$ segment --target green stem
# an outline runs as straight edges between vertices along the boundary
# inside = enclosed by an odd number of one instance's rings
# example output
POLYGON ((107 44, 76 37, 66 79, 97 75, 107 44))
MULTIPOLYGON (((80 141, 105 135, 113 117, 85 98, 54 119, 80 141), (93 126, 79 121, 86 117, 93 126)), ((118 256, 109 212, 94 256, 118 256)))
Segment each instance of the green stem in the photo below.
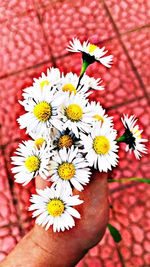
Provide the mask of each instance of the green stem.
POLYGON ((117 139, 115 140, 118 142, 125 142, 126 141, 126 137, 123 135, 117 139))
POLYGON ((80 74, 80 77, 83 76, 86 70, 89 65, 89 63, 87 61, 83 60, 82 66, 80 74))
POLYGON ((86 70, 89 65, 89 63, 87 61, 83 60, 82 66, 79 78, 77 86, 77 88, 76 88, 77 90, 80 84, 80 82, 86 70))
POLYGON ((137 177, 131 177, 133 178, 129 178, 115 179, 108 179, 108 182, 111 183, 113 182, 124 183, 133 181, 142 182, 149 184, 150 184, 150 179, 139 178, 137 177))

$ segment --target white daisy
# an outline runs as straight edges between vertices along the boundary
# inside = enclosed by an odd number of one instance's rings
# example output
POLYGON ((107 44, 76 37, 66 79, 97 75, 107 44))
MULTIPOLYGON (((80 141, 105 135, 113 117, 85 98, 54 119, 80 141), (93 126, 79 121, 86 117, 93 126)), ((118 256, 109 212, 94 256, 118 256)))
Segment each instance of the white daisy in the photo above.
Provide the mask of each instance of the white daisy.
POLYGON ((110 117, 106 114, 104 113, 106 112, 105 109, 103 109, 99 102, 92 101, 92 102, 89 103, 89 104, 91 108, 91 110, 95 111, 94 112, 94 116, 93 116, 95 120, 100 122, 102 126, 103 123, 106 123, 108 127, 114 126, 113 125, 113 117, 110 117))
POLYGON ((21 129, 26 128, 27 128, 27 133, 31 134, 32 135, 36 133, 40 135, 45 134, 47 134, 48 128, 51 130, 53 126, 54 127, 59 130, 62 130, 62 123, 60 119, 59 117, 58 119, 58 110, 63 101, 63 96, 60 95, 60 93, 55 93, 54 90, 52 91, 49 90, 48 87, 44 87, 42 91, 37 89, 36 93, 32 99, 32 97, 27 100, 22 101, 21 103, 24 107, 27 112, 27 113, 21 116, 18 120, 21 129))
POLYGON ((79 219, 80 218, 80 214, 77 210, 72 207, 78 205, 79 205, 84 202, 83 201, 79 199, 79 195, 70 196, 67 190, 66 189, 56 190, 53 188, 48 188, 48 187, 43 190, 37 190, 38 195, 34 194, 31 198, 30 200, 32 204, 29 208, 29 211, 34 211, 33 213, 33 217, 37 217, 35 223, 44 227, 48 231, 49 227, 53 225, 53 230, 54 232, 59 231, 57 232, 64 231, 65 229, 69 230, 69 228, 71 228, 75 226, 75 222, 73 218, 74 217, 79 219))
POLYGON ((101 63, 102 64, 106 67, 110 68, 111 66, 112 61, 113 57, 112 55, 105 56, 108 51, 104 49, 106 48, 104 47, 100 48, 96 45, 92 44, 88 41, 84 41, 83 44, 81 43, 79 39, 75 38, 73 38, 73 40, 69 42, 69 44, 67 48, 68 51, 75 52, 82 52, 83 60, 84 60, 90 64, 96 61, 101 63))
POLYGON ((88 75, 84 74, 82 78, 80 83, 81 83, 82 86, 85 82, 89 88, 89 89, 96 90, 104 90, 104 86, 100 85, 102 82, 101 78, 94 79, 96 78, 92 77, 89 77, 88 75))
MULTIPOLYGON (((101 79, 95 79, 92 77, 87 76, 89 75, 84 75, 79 84, 79 77, 75 74, 71 72, 62 77, 61 82, 61 87, 60 89, 64 92, 68 92, 68 90, 71 94, 73 92, 74 94, 78 93, 85 94, 89 89, 102 90, 104 89, 104 87, 100 85, 101 81, 101 79)), ((87 96, 92 93, 91 92, 87 94, 85 95, 87 96)))
POLYGON ((24 185, 28 184, 32 179, 38 175, 40 175, 43 179, 47 179, 49 175, 48 169, 50 158, 52 155, 51 151, 50 153, 51 148, 47 148, 43 142, 43 145, 39 148, 38 148, 33 145, 34 141, 25 141, 21 144, 19 144, 19 146, 15 153, 18 156, 13 156, 12 159, 12 164, 17 166, 12 168, 12 172, 15 173, 15 182, 20 183, 24 185))
POLYGON ((49 68, 51 69, 47 69, 47 74, 43 73, 42 72, 41 77, 37 78, 34 78, 33 86, 28 87, 23 90, 23 94, 24 99, 35 98, 33 97, 37 94, 37 90, 43 90, 43 89, 45 86, 49 88, 49 90, 50 90, 54 89, 52 88, 59 84, 60 80, 60 72, 58 68, 49 68))
POLYGON ((143 139, 141 135, 143 131, 139 129, 139 125, 136 124, 137 120, 135 116, 133 115, 129 117, 128 115, 124 115, 124 116, 125 117, 121 118, 122 122, 125 127, 125 134, 124 132, 123 136, 118 139, 119 142, 124 142, 127 144, 126 149, 126 151, 133 151, 135 155, 135 156, 138 160, 142 156, 141 153, 147 153, 147 149, 143 143, 148 141, 147 139, 143 139))
POLYGON ((57 188, 62 187, 66 187, 68 191, 71 195, 72 193, 72 186, 78 190, 78 191, 82 191, 83 189, 83 185, 85 185, 89 182, 90 174, 90 170, 88 167, 88 163, 82 155, 78 152, 78 148, 74 148, 72 145, 71 149, 68 149, 64 148, 57 151, 56 152, 52 158, 52 160, 50 163, 50 170, 49 172, 51 177, 50 180, 55 183, 52 185, 57 188))
POLYGON ((58 84, 58 83, 60 80, 60 70, 57 68, 53 68, 53 67, 49 69, 47 69, 47 74, 43 73, 40 75, 42 76, 37 79, 37 78, 32 79, 34 80, 33 86, 40 87, 42 90, 44 86, 48 86, 48 85, 52 86, 58 84))
POLYGON ((53 141, 54 148, 55 147, 58 149, 62 149, 63 147, 70 148, 72 147, 70 146, 79 147, 79 141, 76 137, 73 132, 66 129, 65 131, 59 132, 58 133, 54 138, 53 141))
POLYGON ((76 94, 76 96, 73 92, 72 94, 67 96, 67 94, 64 101, 61 112, 61 116, 64 123, 63 128, 65 129, 64 130, 68 128, 70 130, 75 134, 78 139, 79 137, 79 131, 85 132, 89 132, 91 128, 92 123, 95 119, 92 117, 94 114, 89 106, 87 106, 88 100, 86 99, 81 95, 76 94))
POLYGON ((43 138, 47 144, 48 143, 50 142, 55 138, 56 134, 57 136, 59 132, 56 128, 52 127, 54 128, 47 128, 47 131, 42 133, 43 134, 39 134, 36 130, 31 132, 30 133, 31 138, 35 140, 41 138, 43 138))
POLYGON ((88 161, 90 166, 94 166, 95 169, 99 169, 100 172, 106 172, 116 166, 118 162, 118 155, 115 153, 118 151, 118 147, 116 141, 115 142, 116 136, 116 131, 108 126, 108 125, 103 123, 101 127, 98 122, 96 122, 92 129, 90 134, 86 135, 81 133, 80 135, 81 139, 81 143, 84 147, 83 152, 87 153, 86 156, 87 161, 88 161))

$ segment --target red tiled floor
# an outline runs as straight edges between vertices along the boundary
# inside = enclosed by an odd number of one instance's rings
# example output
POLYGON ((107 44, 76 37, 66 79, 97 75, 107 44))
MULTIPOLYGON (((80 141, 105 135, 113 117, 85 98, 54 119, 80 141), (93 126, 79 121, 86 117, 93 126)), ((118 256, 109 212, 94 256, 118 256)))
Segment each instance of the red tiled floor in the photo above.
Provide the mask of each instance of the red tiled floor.
POLYGON ((2 261, 9 252, 10 252, 20 239, 20 235, 19 230, 17 226, 4 226, 6 227, 1 227, 0 230, 0 261, 2 261))
MULTIPOLYGON (((56 2, 56 0, 34 0, 35 5, 37 9, 40 7, 45 7, 49 5, 50 3, 55 2, 56 2)), ((59 0, 61 1, 63 0, 59 0)), ((57 2, 58 2, 59 1, 57 1, 57 2)))
POLYGON ((149 69, 147 65, 148 60, 149 62, 148 56, 150 53, 150 28, 144 28, 146 29, 141 29, 143 30, 133 32, 127 35, 122 36, 122 39, 125 45, 134 64, 137 69, 137 70, 140 75, 145 86, 145 88, 150 98, 150 80, 149 69))
MULTIPOLYGON (((107 69, 100 65, 96 63, 90 66, 87 72, 90 76, 93 76, 97 78, 101 77, 105 86, 105 90, 97 92, 91 96, 91 98, 101 102, 104 106, 106 108, 117 105, 122 103, 122 104, 134 99, 140 97, 144 96, 144 92, 141 88, 137 79, 128 61, 128 59, 121 46, 117 39, 112 40, 102 44, 113 54, 114 58, 114 63, 111 69, 107 69)), ((71 54, 56 61, 57 66, 66 72, 71 71, 75 72, 79 74, 81 66, 81 55, 71 54)))
POLYGON ((0 167, 1 171, 0 182, 0 200, 1 204, 0 213, 0 227, 11 224, 12 223, 17 223, 17 218, 16 211, 14 205, 12 193, 11 193, 9 185, 8 177, 6 169, 5 161, 1 151, 0 152, 0 167))
MULTIPOLYGON (((0 200, 1 204, 0 219, 0 261, 13 248, 21 236, 30 229, 32 225, 30 215, 27 211, 29 196, 34 190, 34 182, 24 188, 13 183, 13 177, 10 172, 10 157, 15 149, 20 138, 26 138, 15 121, 21 111, 17 101, 20 97, 22 88, 30 84, 34 76, 41 72, 46 63, 38 67, 39 63, 50 61, 51 56, 57 59, 57 65, 64 71, 74 71, 80 73, 80 55, 70 55, 60 58, 66 54, 66 43, 75 35, 82 40, 88 38, 92 41, 104 44, 114 56, 114 64, 111 70, 107 70, 97 65, 92 65, 89 70, 89 74, 103 79, 106 89, 98 94, 93 96, 109 109, 109 114, 114 115, 116 128, 120 131, 121 123, 116 121, 123 112, 131 114, 135 113, 139 118, 139 122, 143 126, 146 138, 149 137, 150 127, 149 128, 150 114, 146 92, 150 92, 148 76, 149 65, 148 56, 148 28, 144 28, 140 31, 125 34, 121 36, 122 40, 133 63, 132 65, 115 33, 114 27, 101 1, 95 0, 74 1, 64 0, 34 0, 35 6, 35 12, 32 1, 5 0, 0 5, 0 21, 3 21, 0 33, 0 61, 1 65, 0 76, 5 76, 0 82, 0 108, 1 137, 0 144, 3 148, 0 152, 1 175, 0 180, 0 200), (49 43, 46 43, 42 29, 45 33, 49 43), (20 71, 20 73, 9 76, 9 73, 20 71), (39 21, 36 11, 38 11, 41 21, 39 21), (139 81, 139 77, 143 82, 143 87, 139 81), (29 66, 31 70, 25 71, 29 66), (110 41, 105 42, 106 38, 110 41)), ((148 185, 134 184, 136 186, 111 184, 110 189, 113 212, 111 212, 111 222, 121 230, 123 238, 117 249, 108 231, 100 244, 91 250, 78 265, 78 267, 122 267, 124 261, 126 267, 148 267, 150 262, 150 211, 149 190, 148 185), (123 260, 118 256, 121 250, 123 260)), ((141 27, 149 22, 149 0, 130 1, 105 0, 115 24, 121 33, 141 27)), ((124 154, 123 146, 120 150, 120 167, 113 171, 114 178, 137 176, 150 178, 149 154, 140 161, 134 160, 132 156, 124 154)))
POLYGON ((111 195, 111 200, 113 207, 111 216, 111 220, 112 224, 116 225, 117 228, 121 230, 122 236, 122 240, 118 246, 123 256, 125 262, 125 266, 129 267, 131 266, 146 267, 148 263, 148 255, 147 251, 150 247, 149 243, 150 241, 150 237, 148 233, 150 232, 150 222, 149 218, 150 214, 147 211, 147 207, 149 207, 150 191, 146 189, 148 185, 140 184, 133 187, 115 193, 111 195))
POLYGON ((1 67, 0 72, 0 77, 8 74, 12 72, 16 72, 20 70, 40 63, 50 59, 50 57, 47 45, 43 35, 42 29, 39 23, 39 21, 35 12, 30 12, 29 14, 21 17, 15 17, 11 19, 11 20, 1 24, 0 33, 0 48, 1 46, 0 55, 0 63, 1 67))
POLYGON ((91 0, 87 0, 71 1, 67 0, 65 1, 56 1, 51 3, 48 7, 39 9, 40 16, 42 21, 42 24, 48 40, 48 43, 54 57, 58 57, 63 55, 67 53, 66 46, 71 38, 76 36, 83 40, 84 39, 90 38, 91 41, 99 42, 100 41, 115 36, 115 33, 111 24, 108 17, 106 16, 106 12, 102 4, 99 0, 89 1, 91 0))
POLYGON ((0 6, 0 22, 7 21, 5 20, 10 20, 11 18, 16 16, 20 16, 25 13, 26 13, 30 10, 34 10, 34 5, 33 0, 21 0, 23 1, 15 0, 10 0, 12 1, 6 0, 2 0, 0 6))
POLYGON ((118 28, 120 33, 124 33, 124 32, 132 30, 150 23, 150 14, 149 10, 150 8, 150 4, 149 0, 140 0, 136 1, 130 0, 119 0, 121 1, 115 0, 105 0, 105 2, 108 7, 112 17, 115 23, 118 28))
MULTIPOLYGON (((115 245, 113 240, 108 231, 107 229, 105 235, 100 243, 95 247, 91 249, 85 257, 77 266, 78 267, 101 267, 116 267, 114 266, 122 267, 119 256, 116 250, 116 245, 115 245)), ((113 220, 113 224, 115 225, 115 223, 113 220)))

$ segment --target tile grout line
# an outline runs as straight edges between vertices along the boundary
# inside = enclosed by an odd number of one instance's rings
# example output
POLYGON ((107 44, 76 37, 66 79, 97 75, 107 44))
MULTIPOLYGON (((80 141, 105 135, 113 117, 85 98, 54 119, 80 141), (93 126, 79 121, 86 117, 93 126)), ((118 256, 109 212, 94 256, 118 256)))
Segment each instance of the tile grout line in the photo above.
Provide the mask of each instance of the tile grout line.
POLYGON ((46 60, 42 62, 36 64, 25 68, 17 71, 13 72, 0 76, 0 80, 5 79, 9 77, 14 76, 29 70, 38 68, 39 67, 48 63, 52 63, 51 62, 50 59, 46 60))
MULTIPOLYGON (((113 106, 106 108, 107 111, 114 110, 114 109, 122 107, 122 106, 130 104, 135 102, 141 100, 145 99, 145 95, 143 96, 139 96, 126 101, 125 103, 123 102, 117 104, 113 106)), ((148 102, 147 98, 146 99, 148 102)))
POLYGON ((53 56, 51 47, 49 45, 45 31, 43 27, 42 20, 40 14, 39 14, 37 5, 34 3, 35 8, 35 12, 36 12, 39 23, 41 27, 41 29, 43 33, 44 38, 46 42, 49 52, 50 59, 54 67, 56 67, 56 62, 54 57, 53 56))
MULTIPOLYGON (((140 86, 144 93, 145 97, 150 104, 150 98, 148 93, 146 89, 142 79, 136 67, 133 62, 131 57, 130 56, 126 47, 121 37, 120 33, 116 24, 109 10, 109 7, 108 9, 106 2, 105 4, 105 0, 102 0, 103 5, 112 24, 112 26, 113 26, 116 33, 118 39, 127 57, 131 67, 138 81, 140 86)), ((101 3, 101 0, 100 1, 101 3)))

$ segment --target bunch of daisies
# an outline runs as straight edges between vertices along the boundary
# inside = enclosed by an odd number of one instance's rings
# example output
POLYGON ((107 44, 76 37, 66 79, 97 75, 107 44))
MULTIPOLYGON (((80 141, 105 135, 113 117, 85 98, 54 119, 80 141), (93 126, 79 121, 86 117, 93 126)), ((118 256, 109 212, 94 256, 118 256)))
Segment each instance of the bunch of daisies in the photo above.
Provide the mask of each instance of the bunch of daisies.
POLYGON ((23 90, 23 100, 18 102, 24 107, 25 114, 19 117, 18 121, 21 129, 26 129, 26 133, 31 137, 29 141, 23 141, 19 146, 12 158, 12 164, 16 166, 12 168, 16 182, 25 185, 27 184, 38 175, 51 182, 51 187, 47 187, 43 190, 37 190, 37 194, 32 195, 31 200, 31 205, 29 210, 33 212, 33 217, 36 217, 36 223, 43 226, 46 230, 53 226, 54 232, 72 228, 75 224, 75 218, 80 218, 80 213, 73 207, 83 203, 79 196, 74 194, 74 188, 78 191, 82 191, 90 181, 91 174, 93 168, 102 172, 108 172, 118 165, 118 146, 120 142, 126 142, 126 149, 135 153, 136 158, 140 158, 142 153, 146 153, 146 148, 144 144, 146 140, 141 137, 142 131, 136 123, 137 119, 133 116, 129 117, 126 114, 122 119, 124 130, 123 135, 118 138, 116 130, 114 129, 113 118, 108 116, 100 103, 90 102, 88 97, 92 93, 90 89, 97 90, 103 90, 101 83, 101 79, 95 79, 85 74, 87 67, 96 61, 108 68, 111 68, 112 59, 112 55, 108 55, 108 51, 86 41, 82 43, 76 38, 69 43, 68 50, 72 52, 77 52, 82 54, 82 64, 80 76, 70 72, 65 75, 56 68, 52 68, 48 69, 46 74, 42 73, 41 77, 34 79, 33 85, 23 90))

